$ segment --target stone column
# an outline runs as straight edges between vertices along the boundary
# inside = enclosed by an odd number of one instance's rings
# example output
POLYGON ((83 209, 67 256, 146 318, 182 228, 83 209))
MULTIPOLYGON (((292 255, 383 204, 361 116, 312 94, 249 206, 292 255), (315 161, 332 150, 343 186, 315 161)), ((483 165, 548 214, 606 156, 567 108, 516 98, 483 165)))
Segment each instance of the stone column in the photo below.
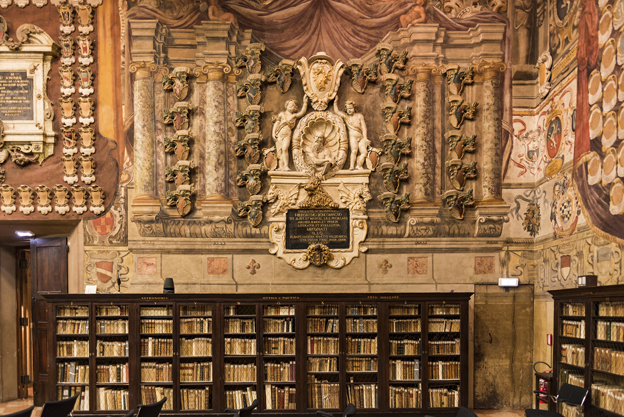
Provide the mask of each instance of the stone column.
POLYGON ((130 71, 135 74, 134 89, 134 172, 135 200, 154 200, 156 195, 155 182, 155 161, 154 120, 155 109, 154 94, 154 84, 153 73, 158 70, 157 64, 140 62, 130 64, 130 71))
POLYGON ((502 125, 501 84, 500 77, 506 68, 506 64, 500 61, 494 62, 482 61, 477 68, 477 72, 483 76, 483 102, 481 115, 482 119, 482 149, 483 163, 481 167, 482 183, 482 201, 488 203, 502 203, 502 162, 501 157, 502 125))
POLYGON ((206 100, 205 143, 206 148, 205 171, 206 175, 205 194, 209 199, 219 199, 227 194, 227 158, 226 139, 227 135, 226 116, 226 83, 222 65, 215 65, 207 68, 206 100))
POLYGON ((410 174, 413 179, 413 186, 410 192, 411 202, 418 203, 425 203, 433 201, 434 171, 435 167, 434 154, 435 150, 434 137, 434 128, 433 85, 432 76, 438 72, 438 67, 434 64, 417 64, 408 68, 408 74, 415 76, 413 91, 413 107, 414 107, 412 152, 410 174))
POLYGON ((227 97, 226 126, 227 135, 226 144, 226 153, 228 162, 228 170, 227 174, 228 182, 228 187, 227 194, 234 202, 234 200, 238 201, 238 192, 239 188, 236 184, 237 165, 238 159, 234 151, 236 142, 238 141, 238 133, 239 129, 235 126, 235 115, 238 108, 238 98, 236 94, 236 84, 237 80, 235 75, 230 73, 227 77, 228 79, 226 90, 227 97))

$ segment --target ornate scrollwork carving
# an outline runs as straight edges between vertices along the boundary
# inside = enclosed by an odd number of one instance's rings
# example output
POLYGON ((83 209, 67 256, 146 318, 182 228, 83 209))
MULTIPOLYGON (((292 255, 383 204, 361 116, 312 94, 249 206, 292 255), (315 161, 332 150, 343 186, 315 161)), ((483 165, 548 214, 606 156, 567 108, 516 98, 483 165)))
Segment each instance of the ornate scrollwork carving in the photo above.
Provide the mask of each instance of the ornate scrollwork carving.
POLYGON ((478 103, 465 103, 461 97, 457 97, 457 98, 450 102, 449 115, 449 122, 454 129, 459 129, 465 120, 473 120, 478 107, 478 103))
POLYGON ((236 142, 234 148, 236 156, 240 157, 244 157, 247 163, 251 164, 255 164, 259 161, 261 154, 259 148, 261 137, 260 133, 254 133, 250 134, 247 134, 244 139, 236 142))
POLYGON ((260 133, 260 126, 259 124, 260 114, 264 112, 264 107, 257 105, 251 105, 253 106, 248 106, 245 112, 236 112, 235 117, 235 125, 240 128, 240 126, 244 128, 247 134, 256 133, 260 133))
POLYGON ((291 85, 293 73, 295 62, 287 59, 282 59, 277 67, 270 67, 266 74, 267 82, 271 83, 275 83, 277 88, 282 94, 286 93, 289 89, 291 85))
POLYGON ((461 131, 455 130, 446 133, 444 137, 448 140, 450 157, 452 159, 462 159, 465 152, 474 152, 476 149, 476 135, 464 136, 461 131))
POLYGON ((262 208, 263 200, 263 196, 254 195, 250 197, 250 200, 238 203, 238 215, 241 217, 247 217, 250 223, 253 227, 257 227, 261 222, 263 218, 262 208))
POLYGON ((306 209, 329 208, 338 208, 339 206, 321 186, 321 179, 317 176, 313 175, 304 187, 304 189, 309 195, 299 204, 299 208, 306 209))
POLYGON ((51 190, 47 186, 43 185, 39 185, 35 190, 35 192, 37 199, 37 211, 45 215, 52 211, 52 201, 53 195, 51 190))
POLYGON ((411 91, 414 80, 413 79, 405 80, 400 80, 398 76, 394 74, 386 74, 383 78, 384 85, 382 89, 383 93, 388 101, 398 104, 401 98, 407 98, 411 97, 411 91))
POLYGON ((172 167, 165 167, 165 181, 170 182, 174 182, 177 187, 190 184, 191 178, 190 176, 191 170, 195 168, 193 162, 194 161, 179 161, 176 165, 172 167))
POLYGON ((443 196, 443 198, 446 202, 448 206, 450 214, 455 218, 459 220, 463 219, 465 213, 466 207, 474 205, 473 189, 468 191, 469 192, 461 193, 455 190, 451 190, 446 192, 443 196))
POLYGON ((187 102, 177 102, 172 109, 166 110, 168 109, 163 110, 164 114, 163 116, 163 120, 166 125, 173 124, 175 131, 183 130, 187 130, 189 127, 189 114, 190 104, 187 102))
POLYGON ((63 215, 70 211, 69 203, 70 193, 68 188, 62 185, 56 184, 53 190, 55 201, 55 205, 54 210, 59 214, 63 215))
POLYGON ((27 215, 28 215, 36 210, 33 205, 34 193, 32 189, 26 185, 21 185, 17 190, 17 194, 20 200, 20 204, 19 211, 27 215))
POLYGON ((13 187, 7 184, 3 184, 0 188, 0 210, 9 215, 16 211, 15 200, 15 192, 13 187))
POLYGON ((386 44, 378 44, 376 55, 379 60, 379 71, 381 75, 392 74, 396 70, 404 70, 407 59, 407 50, 400 53, 396 52, 392 47, 386 44))
POLYGON ((362 185, 356 188, 352 191, 341 182, 338 188, 341 202, 355 214, 366 215, 367 211, 366 206, 366 202, 372 199, 368 186, 362 185))
POLYGON ((370 65, 365 66, 362 60, 353 58, 348 61, 346 65, 351 75, 351 85, 354 90, 360 94, 364 93, 369 82, 375 83, 377 80, 378 64, 374 63, 370 65))
POLYGON ((333 100, 336 96, 340 83, 340 79, 345 68, 341 60, 338 60, 334 63, 333 59, 321 53, 311 57, 309 61, 304 57, 297 61, 296 66, 301 75, 304 92, 310 98, 313 108, 318 111, 323 111, 327 109, 329 101, 333 100))
POLYGON ((270 203, 275 203, 270 207, 270 211, 273 216, 276 216, 282 213, 286 213, 287 210, 291 208, 295 208, 298 198, 300 188, 301 184, 295 184, 290 190, 286 191, 278 188, 274 185, 271 186, 265 197, 265 200, 270 203))
POLYGON ((179 188, 174 191, 168 191, 166 194, 166 203, 168 206, 175 207, 180 215, 183 217, 189 214, 192 208, 191 195, 195 192, 194 187, 192 183, 187 189, 183 189, 179 188))
POLYGON ((162 79, 163 87, 164 91, 173 91, 175 97, 179 100, 183 100, 187 97, 189 90, 188 75, 190 74, 190 70, 186 67, 179 67, 174 69, 172 73, 163 75, 162 79))
POLYGON ((465 85, 473 83, 474 79, 474 67, 471 67, 465 71, 461 71, 459 65, 455 64, 455 65, 442 66, 442 73, 446 75, 447 81, 448 90, 450 95, 461 95, 463 91, 465 85))
POLYGON ((102 213, 105 209, 104 205, 105 201, 105 194, 102 188, 96 185, 94 185, 89 188, 88 195, 90 206, 89 210, 97 215, 102 213))
POLYGON ((247 99, 247 105, 258 105, 260 102, 262 97, 261 88, 261 84, 263 80, 263 76, 260 74, 251 74, 247 80, 237 82, 236 87, 238 97, 247 99))
POLYGON ((178 130, 173 138, 169 138, 165 137, 164 140, 165 152, 175 154, 178 161, 188 159, 190 152, 189 141, 191 138, 190 132, 186 130, 178 130))
POLYGON ((390 192, 394 193, 398 193, 399 188, 401 180, 405 180, 409 178, 408 165, 407 162, 400 166, 393 163, 385 163, 381 165, 381 169, 385 178, 383 182, 386 189, 390 192))
POLYGON ((86 208, 87 200, 87 192, 85 188, 81 186, 73 186, 71 189, 72 206, 72 210, 78 214, 82 214, 87 211, 87 206, 86 208))
POLYGON ((237 186, 241 187, 245 186, 250 195, 254 195, 258 194, 262 186, 261 177, 262 170, 261 165, 257 164, 252 164, 247 167, 247 169, 238 173, 236 177, 236 182, 237 186))
POLYGON ((253 43, 248 46, 244 52, 240 53, 236 56, 234 66, 240 68, 245 67, 249 74, 258 74, 261 70, 261 60, 260 58, 261 52, 265 50, 265 45, 260 43, 253 43))
POLYGON ((384 118, 385 124, 386 129, 389 134, 397 135, 401 124, 407 124, 411 123, 411 113, 413 107, 409 106, 402 110, 399 110, 396 104, 392 102, 385 102, 382 109, 382 114, 384 118))
POLYGON ((475 161, 469 164, 465 164, 460 160, 454 159, 456 160, 450 160, 446 162, 446 165, 451 185, 457 190, 463 191, 466 180, 471 179, 475 179, 477 176, 477 162, 475 161))
POLYGON ((412 137, 407 137, 403 139, 399 139, 396 135, 392 134, 387 134, 382 136, 382 139, 384 147, 384 155, 390 159, 392 163, 396 165, 400 162, 401 155, 411 155, 411 149, 412 137))
POLYGON ((399 221, 402 210, 406 210, 410 208, 410 195, 411 194, 407 193, 402 196, 397 196, 396 194, 389 192, 385 192, 378 196, 378 200, 384 205, 385 209, 385 215, 388 220, 396 223, 399 221))

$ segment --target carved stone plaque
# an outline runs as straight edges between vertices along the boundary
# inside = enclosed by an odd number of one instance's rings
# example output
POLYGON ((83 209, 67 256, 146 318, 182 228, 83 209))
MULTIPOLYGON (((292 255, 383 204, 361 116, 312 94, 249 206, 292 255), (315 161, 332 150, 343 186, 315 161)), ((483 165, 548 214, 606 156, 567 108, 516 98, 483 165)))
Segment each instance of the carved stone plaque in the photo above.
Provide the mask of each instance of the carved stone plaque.
POLYGON ((348 209, 289 209, 286 214, 286 250, 297 250, 306 249, 312 244, 324 244, 330 249, 349 249, 350 245, 350 214, 348 209))
POLYGON ((34 112, 33 79, 28 77, 26 71, 0 71, 0 120, 6 121, 19 120, 34 120, 34 112))

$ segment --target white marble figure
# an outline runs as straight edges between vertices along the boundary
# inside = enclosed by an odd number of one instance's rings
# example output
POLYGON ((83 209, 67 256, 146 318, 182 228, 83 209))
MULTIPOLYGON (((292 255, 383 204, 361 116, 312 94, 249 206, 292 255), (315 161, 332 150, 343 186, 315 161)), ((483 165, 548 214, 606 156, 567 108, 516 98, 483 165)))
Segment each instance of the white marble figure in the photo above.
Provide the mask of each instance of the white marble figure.
POLYGON ((345 120, 349 136, 350 158, 350 170, 362 170, 364 169, 363 165, 365 161, 370 143, 370 142, 367 138, 367 131, 363 114, 357 113, 354 102, 349 100, 345 104, 345 109, 346 113, 342 112, 338 109, 337 98, 334 102, 334 112, 345 120), (359 157, 357 155, 359 149, 359 157))
POLYGON ((329 172, 336 162, 336 158, 332 154, 331 150, 325 146, 325 137, 320 133, 316 133, 312 141, 304 150, 304 157, 313 167, 316 174, 323 176, 329 172))
POLYGON ((276 147, 276 151, 279 164, 278 170, 283 171, 289 171, 289 150, 291 141, 292 131, 294 129, 297 119, 301 118, 305 113, 307 109, 308 97, 305 95, 302 109, 297 114, 298 106, 296 100, 288 100, 285 104, 285 111, 280 112, 278 116, 273 118, 274 124, 272 130, 272 134, 276 147))

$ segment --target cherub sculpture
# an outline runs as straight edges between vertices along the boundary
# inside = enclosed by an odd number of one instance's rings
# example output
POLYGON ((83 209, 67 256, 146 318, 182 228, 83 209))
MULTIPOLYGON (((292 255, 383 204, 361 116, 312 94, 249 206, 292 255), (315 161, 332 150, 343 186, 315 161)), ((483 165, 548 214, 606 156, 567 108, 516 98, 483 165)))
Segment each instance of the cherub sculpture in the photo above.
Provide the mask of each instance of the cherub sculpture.
POLYGON ((400 16, 401 27, 405 28, 411 25, 421 23, 425 23, 427 17, 425 8, 427 4, 427 0, 416 0, 416 4, 405 14, 400 16))
POLYGON ((289 149, 291 141, 292 131, 295 126, 296 120, 304 115, 307 109, 308 97, 305 95, 303 107, 298 113, 298 106, 295 100, 288 100, 285 105, 285 111, 280 112, 278 116, 273 118, 274 123, 272 130, 272 135, 275 142, 277 155, 279 162, 279 166, 278 170, 285 171, 289 171, 289 149))
POLYGON ((347 127, 349 135, 350 159, 350 170, 364 170, 363 165, 365 161, 370 143, 370 140, 367 139, 367 130, 364 118, 362 114, 356 112, 354 101, 347 101, 345 104, 345 109, 346 113, 342 112, 338 109, 337 100, 334 100, 334 112, 343 118, 347 127))

